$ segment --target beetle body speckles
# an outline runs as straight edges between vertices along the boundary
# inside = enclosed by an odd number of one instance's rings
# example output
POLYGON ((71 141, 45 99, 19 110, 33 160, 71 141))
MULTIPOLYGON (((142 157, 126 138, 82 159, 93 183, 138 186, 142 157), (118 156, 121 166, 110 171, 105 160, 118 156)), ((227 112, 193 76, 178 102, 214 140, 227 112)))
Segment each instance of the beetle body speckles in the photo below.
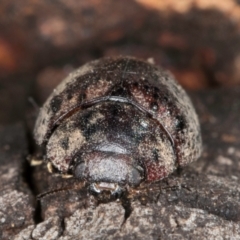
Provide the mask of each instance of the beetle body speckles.
POLYGON ((136 187, 144 181, 149 182, 157 181, 166 177, 179 166, 183 166, 197 159, 201 152, 201 138, 199 124, 195 111, 190 100, 183 89, 174 81, 172 77, 161 69, 147 62, 128 57, 118 57, 116 58, 105 58, 91 62, 78 69, 68 77, 55 89, 41 109, 35 127, 34 134, 37 143, 46 147, 46 157, 53 167, 63 174, 70 174, 80 180, 84 180, 94 185, 94 189, 98 188, 107 189, 112 186, 123 187, 127 186, 136 187))

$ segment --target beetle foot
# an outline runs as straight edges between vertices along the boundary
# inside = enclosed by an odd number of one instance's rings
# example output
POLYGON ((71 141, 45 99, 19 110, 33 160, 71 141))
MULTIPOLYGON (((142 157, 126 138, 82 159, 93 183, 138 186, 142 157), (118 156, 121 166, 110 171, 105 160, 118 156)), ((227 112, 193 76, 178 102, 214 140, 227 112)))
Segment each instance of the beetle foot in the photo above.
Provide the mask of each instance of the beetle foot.
POLYGON ((29 162, 31 167, 32 166, 35 167, 33 166, 37 166, 41 165, 44 161, 43 159, 39 159, 32 156, 28 156, 27 159, 29 162))
POLYGON ((123 195, 121 199, 122 205, 125 211, 124 218, 124 219, 121 225, 122 227, 126 222, 127 220, 130 216, 133 210, 132 206, 131 205, 131 200, 126 196, 128 195, 124 194, 123 195))

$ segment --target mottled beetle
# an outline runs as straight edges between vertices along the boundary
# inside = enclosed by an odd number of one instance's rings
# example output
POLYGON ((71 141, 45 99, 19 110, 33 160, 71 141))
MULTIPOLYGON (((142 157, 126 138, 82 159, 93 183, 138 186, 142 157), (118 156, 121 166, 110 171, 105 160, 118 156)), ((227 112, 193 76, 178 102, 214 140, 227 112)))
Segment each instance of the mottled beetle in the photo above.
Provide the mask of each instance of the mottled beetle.
POLYGON ((190 163, 198 158, 201 152, 201 137, 198 119, 191 102, 184 90, 174 81, 173 77, 152 63, 129 57, 116 57, 114 58, 105 58, 88 63, 71 74, 55 89, 41 109, 35 125, 34 136, 37 143, 45 148, 45 157, 48 162, 49 170, 54 168, 61 174, 75 177, 77 179, 86 181, 89 185, 91 190, 97 193, 108 190, 112 195, 128 188, 135 188, 144 182, 148 183, 160 180, 166 177, 176 169, 190 163))

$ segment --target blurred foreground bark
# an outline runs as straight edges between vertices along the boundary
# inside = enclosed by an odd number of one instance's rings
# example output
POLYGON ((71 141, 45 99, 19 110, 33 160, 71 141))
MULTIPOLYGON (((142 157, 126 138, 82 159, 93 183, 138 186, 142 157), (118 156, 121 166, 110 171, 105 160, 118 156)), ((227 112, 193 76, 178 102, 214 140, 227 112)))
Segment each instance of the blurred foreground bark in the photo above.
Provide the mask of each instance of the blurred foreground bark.
POLYGON ((5 96, 1 98, 0 123, 4 124, 21 120, 26 98, 33 94, 31 90, 36 79, 41 83, 48 84, 50 89, 60 81, 62 77, 81 65, 90 60, 105 56, 120 55, 131 55, 145 59, 154 58, 155 62, 170 70, 181 84, 188 89, 200 89, 236 85, 240 85, 240 6, 237 0, 220 1, 216 0, 183 0, 179 1, 173 0, 166 1, 150 0, 124 0, 120 1, 110 0, 101 1, 97 0, 90 0, 53 1, 39 0, 33 1, 27 0, 20 4, 16 0, 0 1, 0 94, 5 96), (13 100, 17 97, 18 101, 17 107, 13 100), (24 93, 24 98, 19 97, 24 93))

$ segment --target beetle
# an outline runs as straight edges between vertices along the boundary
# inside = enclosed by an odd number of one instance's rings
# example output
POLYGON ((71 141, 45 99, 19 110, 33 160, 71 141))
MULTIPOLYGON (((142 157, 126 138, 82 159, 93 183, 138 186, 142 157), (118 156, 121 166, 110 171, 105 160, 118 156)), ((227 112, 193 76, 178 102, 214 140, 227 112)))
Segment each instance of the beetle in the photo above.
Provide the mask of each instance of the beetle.
POLYGON ((178 168, 186 165, 194 161, 200 156, 202 145, 199 122, 193 106, 187 94, 168 72, 150 62, 131 57, 121 57, 107 57, 87 63, 73 72, 56 87, 41 109, 37 118, 34 129, 34 137, 37 143, 45 149, 45 157, 48 163, 49 172, 55 170, 65 176, 71 176, 81 181, 87 182, 92 192, 99 193, 108 190, 112 196, 128 188, 136 188, 143 183, 151 183, 164 179, 178 168))

